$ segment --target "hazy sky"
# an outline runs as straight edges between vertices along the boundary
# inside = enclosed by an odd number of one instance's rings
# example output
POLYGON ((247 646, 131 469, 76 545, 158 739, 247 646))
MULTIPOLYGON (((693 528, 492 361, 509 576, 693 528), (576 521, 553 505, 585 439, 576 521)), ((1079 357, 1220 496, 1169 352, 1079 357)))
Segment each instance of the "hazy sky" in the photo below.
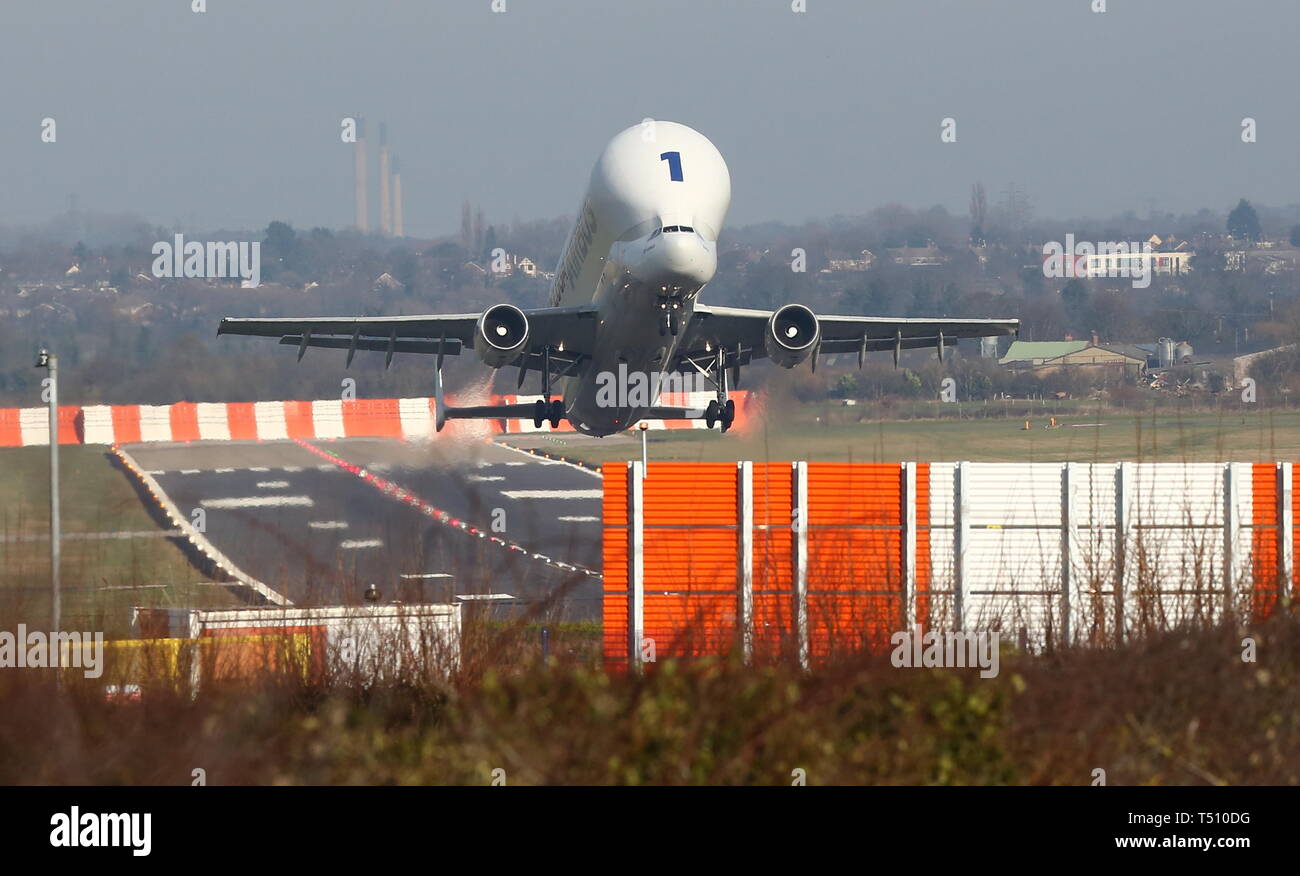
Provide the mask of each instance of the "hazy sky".
POLYGON ((646 116, 689 123, 712 139, 728 161, 734 186, 730 224, 860 213, 889 201, 966 211, 971 183, 983 180, 994 202, 1010 180, 1024 186, 1039 216, 1109 215, 1123 210, 1229 208, 1240 197, 1276 206, 1300 202, 1300 78, 1297 73, 1300 4, 1292 0, 1108 0, 1101 15, 1085 0, 807 0, 807 13, 791 13, 790 0, 507 0, 504 15, 491 12, 491 0, 207 0, 208 12, 195 15, 188 0, 4 0, 0 26, 0 224, 38 223, 67 208, 71 194, 85 210, 137 212, 153 222, 197 228, 260 227, 277 217, 301 226, 352 224, 352 150, 338 136, 343 116, 365 114, 373 134, 384 119, 402 166, 407 234, 429 236, 457 231, 462 199, 482 203, 489 222, 550 217, 575 211, 597 154, 611 135, 646 116), (1243 144, 1240 124, 1246 116, 1257 119, 1258 143, 1243 144), (957 143, 940 143, 942 118, 956 119, 957 143), (44 117, 57 120, 57 143, 39 141, 44 117))

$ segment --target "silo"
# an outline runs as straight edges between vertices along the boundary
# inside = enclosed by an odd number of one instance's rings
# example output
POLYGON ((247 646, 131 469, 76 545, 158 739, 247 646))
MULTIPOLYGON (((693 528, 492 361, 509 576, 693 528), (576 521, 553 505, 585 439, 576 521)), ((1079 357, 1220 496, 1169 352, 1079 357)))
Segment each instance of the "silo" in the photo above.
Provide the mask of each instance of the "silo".
POLYGON ((1193 347, 1185 341, 1178 344, 1174 350, 1174 361, 1178 364, 1191 363, 1193 356, 1193 347))
POLYGON ((1172 339, 1167 337, 1157 339, 1157 352, 1158 366, 1164 368, 1171 367, 1175 361, 1174 357, 1175 345, 1172 339))

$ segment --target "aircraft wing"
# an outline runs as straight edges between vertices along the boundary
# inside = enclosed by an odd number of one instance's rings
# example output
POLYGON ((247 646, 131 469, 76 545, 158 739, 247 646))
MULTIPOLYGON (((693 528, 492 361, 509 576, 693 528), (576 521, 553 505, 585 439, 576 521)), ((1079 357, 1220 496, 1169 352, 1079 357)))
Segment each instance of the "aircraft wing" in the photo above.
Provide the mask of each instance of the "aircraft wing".
MULTIPOLYGON (((223 318, 216 333, 279 338, 280 343, 299 347, 299 359, 308 347, 348 349, 348 364, 357 349, 386 352, 386 365, 397 352, 458 355, 464 347, 472 347, 480 313, 367 317, 276 318, 223 318)), ((594 345, 595 309, 588 307, 544 307, 524 311, 529 323, 528 361, 534 368, 544 346, 563 347, 562 352, 551 354, 556 363, 570 362, 590 354, 594 345)))
MULTIPOLYGON (((907 318, 861 316, 819 316, 821 339, 817 350, 822 355, 938 347, 941 339, 944 346, 952 346, 958 339, 1019 334, 1019 319, 907 318)), ((764 336, 773 311, 697 305, 679 363, 690 369, 690 361, 712 360, 711 348, 722 347, 728 351, 728 364, 745 364, 752 358, 761 358, 767 355, 764 336)))

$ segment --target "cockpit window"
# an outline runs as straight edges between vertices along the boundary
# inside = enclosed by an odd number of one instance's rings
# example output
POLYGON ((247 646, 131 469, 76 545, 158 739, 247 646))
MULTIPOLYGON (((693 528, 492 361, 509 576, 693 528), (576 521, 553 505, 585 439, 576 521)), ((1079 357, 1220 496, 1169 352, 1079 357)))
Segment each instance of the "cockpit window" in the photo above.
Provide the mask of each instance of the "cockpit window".
POLYGON ((667 226, 662 229, 663 233, 678 232, 694 233, 694 229, 689 226, 667 226))
POLYGON ((688 232, 693 233, 694 229, 688 226, 679 226, 679 230, 682 232, 688 232))
POLYGON ((666 226, 661 230, 665 233, 677 232, 679 230, 678 226, 666 226))

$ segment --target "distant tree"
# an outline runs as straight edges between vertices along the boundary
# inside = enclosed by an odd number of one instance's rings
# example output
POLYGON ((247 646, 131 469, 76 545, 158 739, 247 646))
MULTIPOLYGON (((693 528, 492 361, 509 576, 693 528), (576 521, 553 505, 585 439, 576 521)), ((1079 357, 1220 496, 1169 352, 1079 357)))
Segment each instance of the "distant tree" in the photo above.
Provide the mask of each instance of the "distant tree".
POLYGON ((294 230, 287 223, 276 220, 268 224, 262 244, 262 274, 273 281, 283 271, 298 271, 300 267, 300 243, 294 230))
POLYGON ((73 257, 79 265, 89 258, 90 252, 84 242, 78 241, 72 251, 73 257))
POLYGON ((1300 247, 1300 225, 1296 225, 1291 228, 1289 240, 1290 239, 1291 246, 1300 247))
POLYGON ((1062 304, 1065 310, 1067 317, 1072 323, 1078 321, 1084 314, 1089 304, 1089 292, 1085 283, 1076 278, 1068 281, 1062 288, 1060 293, 1062 304))
POLYGON ((1243 239, 1254 242, 1259 240, 1262 235, 1259 219, 1255 210, 1244 197, 1235 208, 1229 214, 1226 225, 1229 235, 1235 239, 1243 239))

